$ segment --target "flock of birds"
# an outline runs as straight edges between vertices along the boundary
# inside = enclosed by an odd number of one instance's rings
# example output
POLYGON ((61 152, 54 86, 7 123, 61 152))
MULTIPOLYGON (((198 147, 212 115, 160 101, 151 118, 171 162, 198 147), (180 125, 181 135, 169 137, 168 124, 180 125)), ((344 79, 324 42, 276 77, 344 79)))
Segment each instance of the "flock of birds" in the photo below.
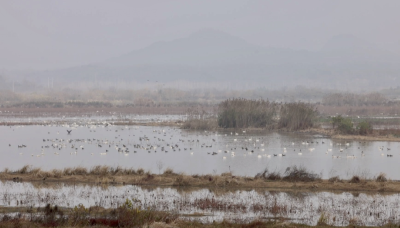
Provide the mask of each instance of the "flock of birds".
MULTIPOLYGON (((83 153, 93 156, 97 154, 104 156, 114 152, 127 156, 131 153, 152 153, 187 152, 191 155, 198 153, 214 156, 220 155, 224 160, 230 157, 235 157, 239 155, 244 157, 253 155, 260 159, 267 158, 293 156, 301 156, 323 150, 318 146, 324 144, 325 154, 330 155, 335 159, 343 158, 352 159, 365 156, 364 150, 363 150, 365 142, 359 142, 357 149, 349 142, 339 143, 333 143, 331 140, 328 144, 322 139, 305 140, 300 143, 295 142, 287 143, 280 147, 274 147, 270 145, 271 141, 271 137, 255 136, 244 131, 237 133, 232 132, 225 134, 217 134, 205 131, 192 134, 172 128, 151 127, 151 132, 147 129, 136 126, 115 126, 108 123, 103 124, 69 125, 61 125, 61 127, 67 128, 66 133, 57 131, 57 135, 64 136, 61 138, 43 138, 40 153, 31 153, 31 157, 42 157, 48 154, 60 155, 60 153, 75 155, 83 153), (86 127, 90 132, 85 135, 90 136, 100 128, 112 133, 112 138, 101 139, 92 137, 80 138, 72 138, 79 127, 86 127), (89 147, 89 153, 84 150, 89 147)), ((389 147, 379 146, 379 150, 382 156, 393 157, 389 147)), ((25 144, 19 144, 17 148, 23 150, 28 146, 25 144)), ((21 150, 20 155, 25 154, 21 150)))

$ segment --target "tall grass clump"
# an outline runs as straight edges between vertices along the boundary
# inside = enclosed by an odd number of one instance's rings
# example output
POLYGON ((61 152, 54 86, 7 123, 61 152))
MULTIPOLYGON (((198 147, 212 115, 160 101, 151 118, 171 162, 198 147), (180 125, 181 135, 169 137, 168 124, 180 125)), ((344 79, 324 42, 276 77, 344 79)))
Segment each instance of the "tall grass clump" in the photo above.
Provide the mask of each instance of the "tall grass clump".
POLYGON ((271 126, 274 122, 274 118, 276 115, 277 106, 275 102, 270 102, 267 100, 251 100, 239 98, 235 98, 233 99, 229 99, 224 101, 219 104, 218 121, 218 126, 225 128, 237 128, 260 127, 264 127, 271 126))
POLYGON ((32 166, 26 165, 24 166, 20 169, 16 171, 17 173, 22 174, 26 174, 30 172, 32 168, 30 167, 32 166))
POLYGON ((280 117, 278 123, 278 128, 285 128, 291 130, 301 130, 313 127, 314 123, 317 113, 317 111, 314 105, 308 103, 298 102, 294 102, 292 103, 286 103, 281 105, 279 115, 280 117))
POLYGON ((269 172, 267 168, 262 172, 258 173, 255 177, 255 178, 260 179, 262 179, 274 181, 280 180, 292 182, 311 182, 321 180, 321 175, 312 172, 308 170, 304 167, 302 166, 298 166, 294 165, 294 166, 287 167, 283 175, 278 172, 279 171, 269 172))
POLYGON ((387 180, 386 174, 385 173, 381 173, 376 177, 376 181, 379 182, 386 182, 387 180))
POLYGON ((321 180, 321 176, 308 170, 304 167, 303 166, 299 166, 299 167, 295 165, 296 166, 287 167, 284 177, 282 179, 286 181, 296 181, 309 182, 314 181, 321 180))

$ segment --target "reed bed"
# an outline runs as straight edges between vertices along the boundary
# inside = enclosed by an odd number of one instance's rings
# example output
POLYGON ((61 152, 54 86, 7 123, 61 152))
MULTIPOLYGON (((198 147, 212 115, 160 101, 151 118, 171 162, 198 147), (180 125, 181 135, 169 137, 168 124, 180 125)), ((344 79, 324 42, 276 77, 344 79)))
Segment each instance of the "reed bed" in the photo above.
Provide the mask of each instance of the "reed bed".
POLYGON ((314 127, 315 120, 318 112, 314 105, 301 102, 296 102, 292 103, 286 103, 281 105, 279 115, 280 117, 278 123, 278 128, 282 129, 282 128, 290 130, 302 130, 314 127))
POLYGON ((225 128, 247 128, 251 127, 260 128, 264 128, 270 126, 274 124, 274 117, 276 117, 277 105, 275 102, 270 102, 267 100, 251 100, 239 98, 235 98, 233 99, 229 99, 222 102, 218 105, 219 110, 218 117, 218 126, 225 128))
POLYGON ((271 129, 275 128, 293 130, 301 130, 313 127, 318 112, 315 105, 302 102, 282 103, 271 102, 267 100, 259 99, 261 100, 252 100, 240 98, 236 98, 232 99, 228 99, 218 104, 218 126, 222 128, 267 128, 271 129))

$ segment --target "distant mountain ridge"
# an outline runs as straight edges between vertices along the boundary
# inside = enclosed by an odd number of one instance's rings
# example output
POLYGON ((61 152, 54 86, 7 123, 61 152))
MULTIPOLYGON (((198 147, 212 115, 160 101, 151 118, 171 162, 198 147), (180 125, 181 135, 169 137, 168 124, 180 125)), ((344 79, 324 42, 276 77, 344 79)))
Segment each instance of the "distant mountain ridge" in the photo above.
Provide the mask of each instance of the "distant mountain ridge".
POLYGON ((294 51, 289 49, 267 48, 251 44, 241 39, 220 31, 208 29, 204 29, 186 38, 179 39, 169 42, 159 42, 142 49, 130 52, 122 56, 105 61, 104 64, 111 67, 132 66, 157 64, 158 65, 188 65, 193 66, 243 64, 276 64, 283 59, 290 60, 300 59, 300 54, 312 54, 306 51, 294 51))
POLYGON ((42 79, 44 84, 48 77, 56 77, 58 82, 69 83, 80 81, 115 81, 134 82, 159 81, 164 82, 185 81, 194 83, 199 82, 228 83, 234 82, 240 86, 243 83, 252 83, 257 86, 275 88, 301 85, 335 89, 381 87, 385 87, 399 84, 397 79, 400 74, 399 57, 389 52, 382 50, 351 35, 341 35, 332 37, 320 51, 313 52, 304 50, 297 50, 257 46, 223 32, 211 29, 204 29, 187 37, 167 42, 158 42, 139 50, 132 51, 120 56, 96 64, 52 71, 27 74, 31 78, 42 79))

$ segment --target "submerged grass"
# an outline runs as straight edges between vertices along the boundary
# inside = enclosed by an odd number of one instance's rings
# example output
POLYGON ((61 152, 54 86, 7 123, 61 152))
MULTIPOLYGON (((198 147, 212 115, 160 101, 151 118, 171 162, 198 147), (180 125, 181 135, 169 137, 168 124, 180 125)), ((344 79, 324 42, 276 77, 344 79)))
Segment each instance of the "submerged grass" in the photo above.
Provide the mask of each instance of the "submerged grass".
POLYGON ((157 211, 150 208, 144 209, 134 206, 134 203, 130 200, 128 198, 124 204, 114 209, 95 208, 93 207, 87 208, 80 204, 72 209, 62 209, 52 205, 48 204, 43 208, 28 209, 25 211, 20 211, 28 214, 23 215, 19 212, 14 216, 6 214, 0 218, 0 227, 4 228, 11 227, 90 227, 146 227, 146 225, 158 223, 167 225, 174 222, 178 219, 178 214, 173 212, 157 211))

